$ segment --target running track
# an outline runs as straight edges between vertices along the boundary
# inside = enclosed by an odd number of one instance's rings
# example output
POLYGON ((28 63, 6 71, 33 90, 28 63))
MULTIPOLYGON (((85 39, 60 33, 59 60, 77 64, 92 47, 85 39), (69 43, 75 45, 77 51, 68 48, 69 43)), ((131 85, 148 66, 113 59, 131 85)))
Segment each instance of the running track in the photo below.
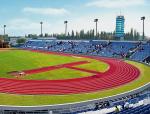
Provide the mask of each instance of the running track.
MULTIPOLYGON (((79 56, 81 57, 85 57, 98 60, 106 63, 109 64, 109 69, 105 72, 104 73, 96 72, 84 69, 77 68, 73 65, 65 65, 65 67, 73 69, 93 73, 93 76, 73 79, 57 80, 20 80, 14 79, 0 78, 0 92, 3 93, 22 94, 33 94, 31 95, 46 94, 60 95, 69 94, 73 94, 86 93, 104 90, 114 88, 128 83, 138 78, 140 73, 140 71, 135 67, 121 60, 109 58, 99 57, 79 56)), ((31 50, 34 52, 49 54, 55 54, 63 56, 73 56, 75 55, 69 54, 57 53, 53 52, 35 51, 31 50)), ((41 68, 41 71, 37 71, 40 69, 35 69, 27 71, 26 72, 30 74, 35 73, 41 72, 45 69, 41 68)), ((51 69, 49 67, 45 67, 48 69, 46 71, 51 69)), ((81 61, 84 63, 86 61, 81 61)), ((59 65, 62 67, 63 66, 64 67, 63 65, 59 65)))

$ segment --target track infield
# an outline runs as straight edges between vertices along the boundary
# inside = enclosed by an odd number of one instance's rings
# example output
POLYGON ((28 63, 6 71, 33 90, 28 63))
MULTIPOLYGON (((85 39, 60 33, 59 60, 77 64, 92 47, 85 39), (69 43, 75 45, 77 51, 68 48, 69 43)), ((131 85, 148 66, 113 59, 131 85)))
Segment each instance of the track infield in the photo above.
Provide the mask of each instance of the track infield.
MULTIPOLYGON (((73 57, 76 55, 68 54, 56 53, 52 52, 48 52, 32 51, 32 53, 35 53, 49 55, 53 56, 57 55, 62 57, 62 56, 72 59, 69 61, 61 62, 57 64, 54 63, 49 66, 39 68, 33 67, 26 70, 22 68, 21 71, 26 72, 24 73, 28 75, 23 77, 23 79, 16 79, 6 75, 7 78, 3 77, 0 78, 0 90, 2 94, 0 94, 0 96, 4 98, 5 95, 9 98, 8 96, 16 97, 18 100, 18 98, 29 99, 34 102, 33 104, 29 103, 22 103, 19 105, 41 105, 61 103, 72 102, 83 100, 86 100, 94 98, 99 98, 108 94, 112 95, 116 94, 121 91, 127 91, 127 88, 123 90, 117 91, 115 93, 115 89, 121 88, 128 85, 129 82, 131 84, 130 85, 135 82, 141 81, 141 79, 143 75, 145 80, 146 76, 145 71, 144 73, 140 66, 140 68, 135 67, 134 62, 127 62, 120 60, 108 58, 99 57, 79 56, 77 57, 79 58, 73 57), (72 78, 59 78, 52 80, 54 79, 45 80, 47 79, 38 79, 34 78, 31 80, 24 77, 30 77, 30 75, 33 77, 38 77, 38 74, 43 73, 43 76, 45 72, 50 72, 50 70, 54 70, 56 69, 69 69, 75 71, 87 73, 87 74, 80 76, 82 75, 72 78), (103 62, 105 67, 101 70, 93 70, 93 68, 90 69, 89 65, 88 64, 92 64, 93 60, 95 61, 93 62, 100 62, 103 66, 103 62), (54 101, 54 99, 48 102, 47 101, 45 102, 46 98, 48 99, 53 98, 51 97, 55 97, 60 99, 54 101), (107 92, 112 90, 112 94, 108 93, 103 94, 103 92, 107 92), (83 99, 82 95, 85 96, 86 99, 83 99), (65 98, 66 97, 70 98, 70 100, 65 98), (101 95, 96 93, 100 93, 104 95, 101 95), (41 99, 39 102, 37 98, 41 99), (34 100, 31 100, 33 97, 34 96, 34 100), (63 100, 58 101, 62 98, 63 100), (86 69, 86 65, 87 63, 87 68, 86 69), (42 103, 38 103, 42 101, 42 103), (8 93, 10 94, 5 94, 8 93), (23 95, 18 95, 21 94, 23 95), (79 96, 81 97, 76 97, 79 96)), ((7 104, 15 104, 14 100, 11 101, 7 104)), ((5 100, 1 100, 0 103, 5 104, 5 100)), ((143 83, 147 83, 146 79, 143 83)), ((22 52, 27 52, 25 51, 19 50, 22 52)), ((129 87, 129 91, 132 88, 129 87)), ((29 102, 30 101, 25 101, 25 102, 29 102)), ((137 63, 135 64, 139 64, 141 63, 137 63)), ((133 88, 136 87, 134 85, 133 88)), ((96 67, 98 66, 97 64, 96 67)))

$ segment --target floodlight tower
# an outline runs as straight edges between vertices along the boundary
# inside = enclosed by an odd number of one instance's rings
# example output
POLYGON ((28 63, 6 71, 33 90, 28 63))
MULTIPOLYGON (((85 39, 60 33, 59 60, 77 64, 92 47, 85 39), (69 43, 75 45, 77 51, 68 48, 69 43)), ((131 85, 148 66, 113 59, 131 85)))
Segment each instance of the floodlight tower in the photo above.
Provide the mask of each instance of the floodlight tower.
POLYGON ((2 26, 4 27, 4 35, 5 37, 5 33, 6 25, 2 26))
POLYGON ((143 41, 145 37, 144 25, 145 17, 146 16, 143 16, 144 17, 141 17, 142 22, 143 20, 143 41))
POLYGON ((65 34, 67 37, 67 25, 68 21, 64 21, 65 27, 65 34))
POLYGON ((96 24, 96 37, 97 35, 97 27, 98 19, 94 19, 94 21, 96 24))
POLYGON ((43 27, 42 29, 43 22, 42 21, 40 22, 41 28, 41 36, 43 36, 43 27))

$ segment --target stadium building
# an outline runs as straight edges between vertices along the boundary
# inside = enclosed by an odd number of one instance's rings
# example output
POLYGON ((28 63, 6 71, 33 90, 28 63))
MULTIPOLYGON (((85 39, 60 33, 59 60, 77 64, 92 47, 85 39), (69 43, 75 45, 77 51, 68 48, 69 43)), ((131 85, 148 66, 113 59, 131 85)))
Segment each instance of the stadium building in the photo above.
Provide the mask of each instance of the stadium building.
POLYGON ((125 20, 124 16, 123 16, 120 15, 116 17, 116 32, 115 36, 118 38, 123 38, 124 36, 124 24, 125 20))

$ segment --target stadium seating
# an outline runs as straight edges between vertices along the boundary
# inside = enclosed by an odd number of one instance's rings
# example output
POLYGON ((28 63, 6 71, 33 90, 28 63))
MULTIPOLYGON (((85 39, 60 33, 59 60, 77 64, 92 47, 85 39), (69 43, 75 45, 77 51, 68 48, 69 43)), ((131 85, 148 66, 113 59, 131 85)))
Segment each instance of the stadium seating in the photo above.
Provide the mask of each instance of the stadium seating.
MULTIPOLYGON (((61 52, 71 53, 78 54, 82 54, 100 56, 111 57, 122 58, 126 58, 137 61, 144 62, 144 60, 150 56, 150 43, 148 42, 128 42, 110 41, 97 41, 99 40, 93 41, 80 41, 58 40, 29 40, 29 41, 25 43, 22 47, 22 48, 26 48, 42 50, 54 51, 61 52)), ((148 63, 149 63, 149 61, 145 61, 148 63)))
POLYGON ((150 56, 150 44, 148 43, 146 44, 142 44, 138 50, 132 55, 134 56, 131 56, 131 59, 138 61, 142 61, 141 62, 147 57, 150 56))
POLYGON ((146 105, 143 105, 133 108, 126 109, 119 112, 114 112, 108 114, 149 114, 150 112, 150 104, 146 105))

